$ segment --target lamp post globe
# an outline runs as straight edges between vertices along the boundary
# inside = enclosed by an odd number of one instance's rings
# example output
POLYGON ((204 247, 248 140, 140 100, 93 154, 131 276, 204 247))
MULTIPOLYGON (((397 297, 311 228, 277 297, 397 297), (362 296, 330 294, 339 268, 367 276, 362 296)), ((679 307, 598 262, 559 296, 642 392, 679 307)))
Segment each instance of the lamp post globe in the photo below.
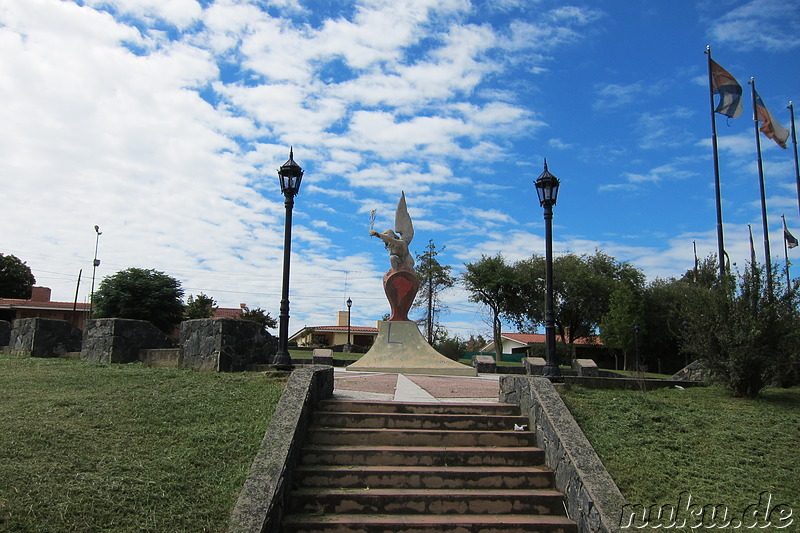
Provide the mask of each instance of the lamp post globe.
POLYGON ((292 211, 294 204, 294 198, 299 192, 304 170, 293 160, 293 148, 290 147, 289 159, 278 169, 278 175, 281 191, 285 198, 285 207, 286 213, 283 266, 282 293, 280 308, 278 349, 272 361, 273 365, 279 369, 291 370, 293 366, 288 350, 289 300, 289 288, 291 245, 292 211))
POLYGON ((544 170, 535 183, 540 204, 544 209, 545 231, 545 273, 546 289, 545 312, 545 344, 546 364, 542 371, 542 376, 552 378, 561 376, 555 349, 555 329, 553 283, 552 220, 553 216, 553 207, 556 203, 560 184, 559 180, 549 172, 546 159, 544 163, 544 170))

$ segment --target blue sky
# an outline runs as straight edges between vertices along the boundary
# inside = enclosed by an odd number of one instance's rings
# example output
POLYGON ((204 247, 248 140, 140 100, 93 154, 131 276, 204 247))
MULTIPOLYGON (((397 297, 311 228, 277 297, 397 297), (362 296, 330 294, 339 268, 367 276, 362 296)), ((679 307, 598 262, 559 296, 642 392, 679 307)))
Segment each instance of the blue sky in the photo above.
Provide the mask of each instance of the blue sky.
MULTIPOLYGON (((562 184, 554 220, 555 253, 593 253, 596 248, 641 268, 649 278, 679 276, 693 264, 692 241, 702 258, 717 250, 706 50, 744 86, 746 99, 742 117, 733 120, 717 115, 726 251, 740 268, 749 256, 747 225, 752 224, 759 259, 764 260, 753 125, 747 80, 754 76, 760 96, 779 122, 789 128, 788 101, 800 99, 800 4, 773 0, 661 1, 404 0, 202 0, 5 0, 0 6, 0 252, 14 254, 29 263, 39 284, 52 287, 54 300, 72 301, 81 268, 80 302, 88 300, 96 223, 101 229, 97 279, 132 266, 162 270, 180 279, 188 295, 205 291, 225 307, 259 306, 279 315, 284 208, 275 173, 291 147, 306 176, 294 212, 290 330, 331 323, 349 295, 353 300, 353 324, 371 325, 389 310, 379 280, 390 264, 380 241, 368 236, 370 211, 377 209, 376 230, 389 228, 401 190, 405 192, 416 232, 412 250, 421 253, 430 239, 445 249, 438 258, 459 273, 464 263, 500 252, 512 261, 543 251, 543 218, 533 185, 545 159, 562 184)), ((780 214, 800 234, 793 154, 761 136, 773 257, 783 259, 780 214)), ((458 286, 443 298, 451 310, 443 321, 452 334, 487 334, 483 313, 458 286)))

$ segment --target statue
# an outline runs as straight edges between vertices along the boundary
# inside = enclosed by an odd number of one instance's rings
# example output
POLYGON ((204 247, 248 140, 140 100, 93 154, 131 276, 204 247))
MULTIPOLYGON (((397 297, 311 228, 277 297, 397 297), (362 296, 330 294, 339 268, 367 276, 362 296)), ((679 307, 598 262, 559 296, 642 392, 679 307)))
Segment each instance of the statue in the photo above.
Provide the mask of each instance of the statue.
POLYGON ((413 269, 414 264, 414 260, 409 251, 408 247, 412 240, 414 235, 414 231, 411 219, 407 209, 404 193, 401 192, 401 197, 399 201, 395 216, 395 230, 388 229, 381 233, 375 231, 370 229, 369 236, 378 236, 384 243, 386 248, 390 254, 390 262, 393 269, 400 269, 404 265, 413 269))
POLYGON ((412 374, 476 376, 477 370, 449 359, 430 346, 413 321, 408 320, 408 313, 419 289, 419 282, 414 270, 414 260, 408 248, 415 232, 407 209, 405 195, 401 193, 395 216, 394 228, 379 232, 374 231, 375 211, 370 212, 369 236, 380 237, 389 252, 391 267, 383 277, 384 290, 391 307, 391 314, 388 320, 378 322, 378 335, 369 351, 357 361, 347 367, 349 371, 370 372, 383 372, 412 374))
POLYGON ((388 229, 381 233, 370 229, 369 235, 379 237, 384 243, 390 254, 390 261, 391 267, 384 276, 383 281, 384 289, 392 311, 389 321, 408 321, 408 314, 419 287, 419 282, 414 271, 414 260, 408 248, 414 236, 414 231, 412 222, 408 212, 404 193, 401 193, 395 216, 395 230, 388 229))

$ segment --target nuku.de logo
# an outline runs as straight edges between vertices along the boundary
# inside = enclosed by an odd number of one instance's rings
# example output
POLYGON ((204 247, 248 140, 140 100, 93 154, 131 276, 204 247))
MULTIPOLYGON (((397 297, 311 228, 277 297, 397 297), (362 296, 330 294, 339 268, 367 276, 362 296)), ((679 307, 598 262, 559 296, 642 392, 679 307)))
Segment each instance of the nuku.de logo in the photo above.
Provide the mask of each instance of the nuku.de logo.
POLYGON ((778 531, 787 528, 794 522, 792 507, 787 503, 773 504, 771 493, 765 491, 759 494, 758 502, 748 505, 739 515, 723 504, 704 504, 694 503, 689 492, 680 492, 677 504, 655 504, 648 506, 640 504, 626 504, 622 509, 619 525, 621 529, 632 529, 655 528, 680 530, 685 529, 760 529, 771 528, 778 531))

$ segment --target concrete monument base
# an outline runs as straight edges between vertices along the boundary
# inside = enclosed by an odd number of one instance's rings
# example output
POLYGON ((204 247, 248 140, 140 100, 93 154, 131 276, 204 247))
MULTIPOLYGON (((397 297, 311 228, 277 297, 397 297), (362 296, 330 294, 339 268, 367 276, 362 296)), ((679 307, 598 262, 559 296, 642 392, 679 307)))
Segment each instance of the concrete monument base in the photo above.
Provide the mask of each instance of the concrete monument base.
POLYGON ((389 372, 394 373, 463 376, 476 376, 478 372, 473 368, 456 362, 435 351, 427 342, 419 331, 415 323, 410 321, 379 321, 378 326, 379 333, 371 349, 358 361, 348 366, 347 371, 380 372, 389 372))

